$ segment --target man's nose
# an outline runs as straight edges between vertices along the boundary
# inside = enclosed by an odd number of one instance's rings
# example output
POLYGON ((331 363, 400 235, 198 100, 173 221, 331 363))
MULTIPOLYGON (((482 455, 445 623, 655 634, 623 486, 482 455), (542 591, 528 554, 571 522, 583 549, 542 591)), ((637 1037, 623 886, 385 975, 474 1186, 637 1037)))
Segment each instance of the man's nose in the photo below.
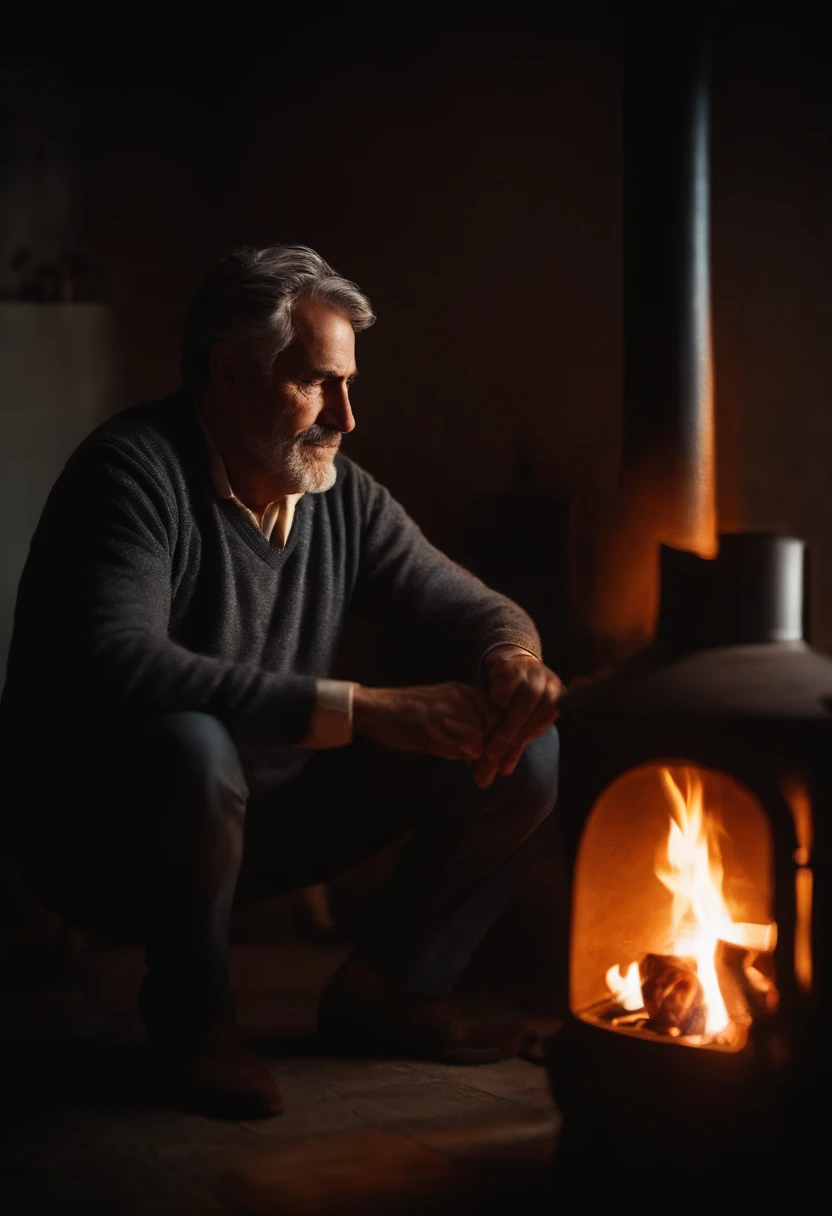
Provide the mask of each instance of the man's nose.
POLYGON ((335 427, 345 434, 351 432, 355 427, 355 421, 349 398, 349 389, 347 385, 334 387, 328 398, 321 421, 335 427))

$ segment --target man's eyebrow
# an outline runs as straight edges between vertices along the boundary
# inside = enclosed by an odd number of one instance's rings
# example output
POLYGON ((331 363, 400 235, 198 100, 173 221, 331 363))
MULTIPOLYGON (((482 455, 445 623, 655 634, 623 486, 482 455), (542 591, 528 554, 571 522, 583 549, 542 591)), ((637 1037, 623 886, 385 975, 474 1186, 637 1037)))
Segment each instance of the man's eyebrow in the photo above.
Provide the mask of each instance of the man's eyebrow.
POLYGON ((345 378, 348 380, 355 380, 358 375, 357 369, 345 377, 343 377, 342 373, 334 369, 316 368, 312 368, 307 371, 306 375, 311 378, 330 379, 335 379, 339 380, 345 378))

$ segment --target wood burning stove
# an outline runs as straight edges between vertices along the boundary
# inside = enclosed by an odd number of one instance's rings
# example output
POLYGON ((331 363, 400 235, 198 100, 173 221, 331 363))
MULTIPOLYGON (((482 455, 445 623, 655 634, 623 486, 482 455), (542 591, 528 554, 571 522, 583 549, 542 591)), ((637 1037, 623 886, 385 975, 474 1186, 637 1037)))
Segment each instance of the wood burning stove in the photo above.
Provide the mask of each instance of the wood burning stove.
POLYGON ((645 620, 653 618, 652 639, 606 678, 566 695, 561 714, 562 769, 558 816, 568 876, 563 981, 569 1008, 549 1061, 553 1091, 565 1119, 557 1160, 576 1211, 593 1210, 591 1199, 602 1194, 605 1206, 721 1211, 753 1200, 761 1210, 777 1178, 795 1192, 813 1160, 811 1144, 830 1056, 829 811, 832 781, 832 662, 803 641, 803 543, 760 533, 716 536, 709 292, 708 103, 703 25, 688 12, 662 40, 633 29, 626 49, 624 123, 624 444, 619 508, 595 626, 631 645, 645 620))
POLYGON ((820 1006, 828 1008, 829 938, 821 931, 829 900, 829 829, 823 816, 832 794, 832 664, 801 639, 803 546, 798 540, 747 534, 724 536, 713 561, 671 549, 662 550, 662 602, 657 640, 607 679, 568 695, 562 713, 561 835, 571 879, 567 976, 570 1009, 551 1061, 554 1094, 566 1118, 561 1153, 585 1181, 587 1161, 604 1162, 617 1189, 626 1175, 640 1172, 648 1150, 654 1180, 665 1166, 675 1178, 689 1146, 692 1175, 742 1176, 744 1187, 754 1158, 759 1181, 774 1162, 800 1161, 816 1117, 819 1078, 829 1065, 828 1039, 821 1034, 820 1006))

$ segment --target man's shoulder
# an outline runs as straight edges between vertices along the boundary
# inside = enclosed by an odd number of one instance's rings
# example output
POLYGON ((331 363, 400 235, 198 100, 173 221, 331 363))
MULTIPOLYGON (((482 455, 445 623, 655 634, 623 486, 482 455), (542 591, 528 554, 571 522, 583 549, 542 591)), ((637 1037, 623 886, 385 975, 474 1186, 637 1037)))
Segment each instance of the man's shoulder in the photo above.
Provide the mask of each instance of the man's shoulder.
POLYGON ((339 452, 336 458, 337 479, 333 488, 321 497, 338 502, 346 517, 360 520, 362 527, 374 526, 384 528, 390 525, 400 526, 407 518, 405 511, 386 487, 364 468, 353 460, 339 452))
POLYGON ((86 450, 105 448, 141 451, 148 455, 155 453, 163 455, 166 450, 175 448, 178 444, 188 405, 181 391, 177 391, 163 398, 129 407, 114 414, 103 422, 86 438, 81 446, 86 450))
POLYGON ((192 482, 192 471, 199 470, 200 438, 194 413, 189 401, 179 391, 164 398, 127 408, 106 419, 84 439, 70 456, 52 491, 50 499, 63 499, 94 483, 100 487, 109 486, 109 492, 133 494, 138 484, 147 492, 160 494, 170 503, 180 496, 176 488, 192 482))
POLYGON ((377 481, 375 477, 355 461, 340 452, 336 455, 335 462, 337 475, 335 485, 322 497, 340 500, 345 511, 358 513, 366 519, 386 510, 393 501, 389 491, 377 481))
POLYGON ((339 493, 365 496, 382 489, 380 485, 372 475, 354 460, 340 452, 335 456, 335 465, 338 477, 332 491, 339 493))
POLYGON ((191 403, 180 390, 155 401, 146 401, 115 413, 97 426, 75 450, 68 465, 95 466, 127 463, 135 468, 144 468, 147 473, 156 472, 168 480, 197 454, 199 440, 191 403))

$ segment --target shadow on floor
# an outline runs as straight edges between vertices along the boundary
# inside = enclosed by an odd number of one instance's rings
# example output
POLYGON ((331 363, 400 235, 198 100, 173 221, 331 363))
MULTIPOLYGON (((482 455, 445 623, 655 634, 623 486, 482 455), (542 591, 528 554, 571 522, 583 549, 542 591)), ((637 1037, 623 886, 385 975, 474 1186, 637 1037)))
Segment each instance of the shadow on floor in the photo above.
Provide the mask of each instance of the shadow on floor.
POLYGON ((214 1120, 166 1107, 160 1098, 134 1005, 141 958, 114 954, 84 973, 83 983, 52 990, 20 988, 4 994, 0 1013, 5 1029, 0 1048, 3 1133, 0 1154, 0 1208, 6 1216, 318 1216, 374 1216, 473 1212, 517 1216, 551 1210, 550 1165, 559 1124, 543 1068, 522 1060, 470 1068, 395 1059, 326 1056, 312 1033, 317 996, 334 963, 310 946, 304 951, 237 949, 233 963, 241 1026, 280 1080, 288 1105, 281 1117, 255 1123, 214 1120))

